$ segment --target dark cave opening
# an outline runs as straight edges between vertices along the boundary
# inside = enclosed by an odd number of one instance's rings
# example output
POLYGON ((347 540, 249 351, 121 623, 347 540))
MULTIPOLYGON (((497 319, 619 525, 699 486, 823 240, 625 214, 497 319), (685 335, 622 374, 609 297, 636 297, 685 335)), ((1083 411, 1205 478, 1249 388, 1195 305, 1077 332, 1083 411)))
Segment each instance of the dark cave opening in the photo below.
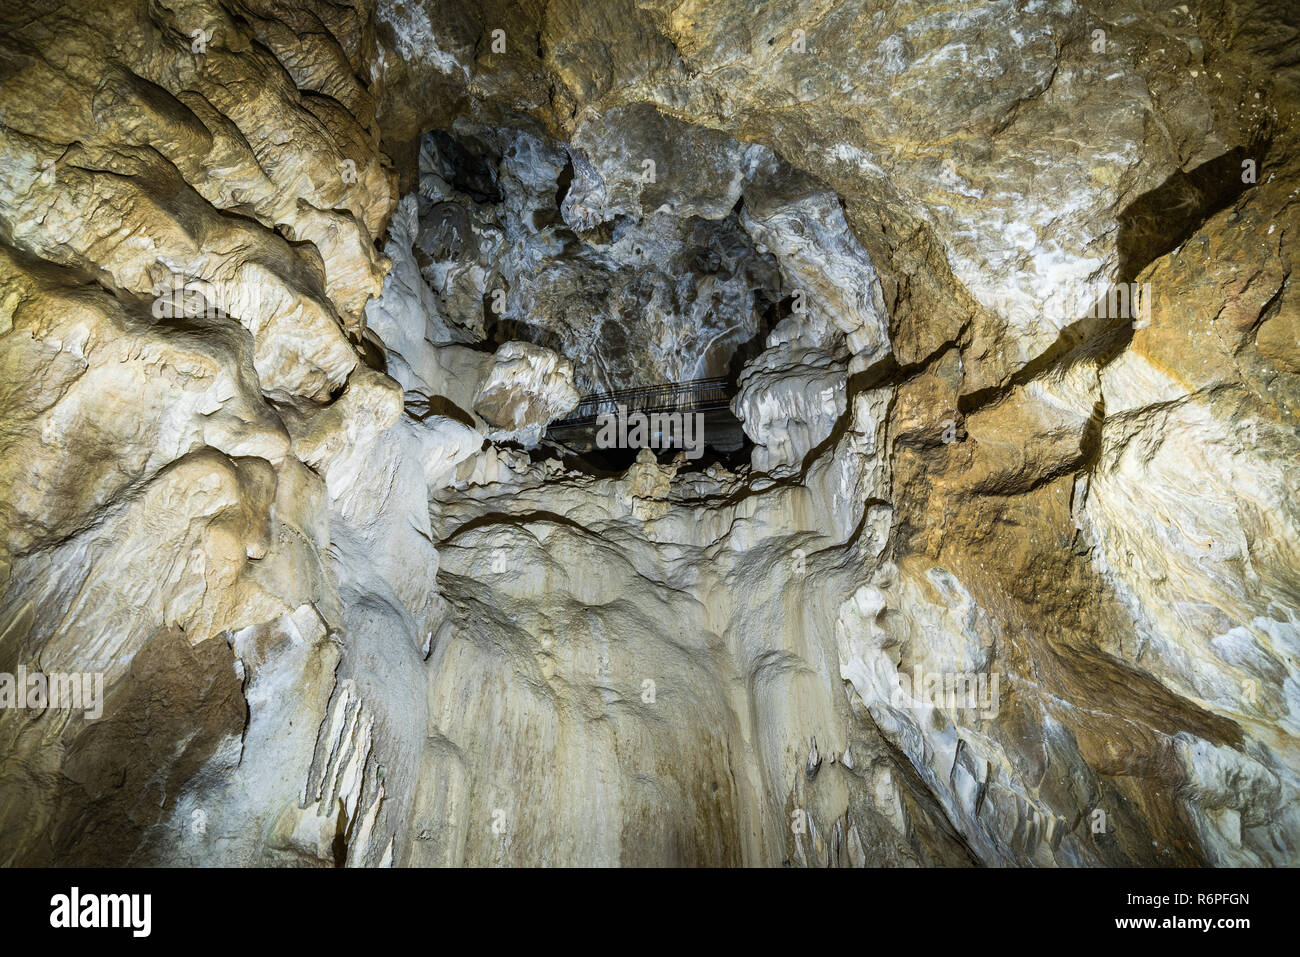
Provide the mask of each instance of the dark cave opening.
MULTIPOLYGON (((586 167, 576 164, 569 148, 533 130, 458 124, 426 133, 420 151, 419 227, 415 243, 421 275, 437 297, 441 322, 473 348, 489 352, 512 340, 545 348, 573 362, 579 395, 713 375, 727 377, 733 393, 743 367, 764 350, 768 333, 791 310, 781 274, 770 254, 760 251, 741 225, 742 199, 719 221, 692 215, 679 219, 620 211, 598 224, 565 221, 565 203, 578 201, 575 184, 586 167)), ((731 412, 715 410, 708 415, 705 456, 690 461, 688 468, 745 463, 752 444, 731 412)), ((627 467, 637 450, 597 449, 587 436, 562 428, 552 432, 552 444, 581 468, 601 472, 627 467)))

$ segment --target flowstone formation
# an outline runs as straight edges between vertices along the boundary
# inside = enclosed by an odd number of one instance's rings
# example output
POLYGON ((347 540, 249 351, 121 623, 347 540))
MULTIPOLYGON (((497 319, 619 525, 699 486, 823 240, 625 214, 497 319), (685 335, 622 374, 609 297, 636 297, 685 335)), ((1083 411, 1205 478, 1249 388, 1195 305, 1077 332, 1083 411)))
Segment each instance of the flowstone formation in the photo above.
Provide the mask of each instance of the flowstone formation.
POLYGON ((1300 190, 1300 15, 1287 3, 990 2, 559 0, 544 5, 397 0, 75 0, 0 9, 0 864, 11 865, 619 865, 886 866, 1297 865, 1300 855, 1300 311, 1292 284, 1300 190), (730 458, 630 450, 621 465, 574 450, 555 429, 585 394, 725 377, 746 448, 730 458))

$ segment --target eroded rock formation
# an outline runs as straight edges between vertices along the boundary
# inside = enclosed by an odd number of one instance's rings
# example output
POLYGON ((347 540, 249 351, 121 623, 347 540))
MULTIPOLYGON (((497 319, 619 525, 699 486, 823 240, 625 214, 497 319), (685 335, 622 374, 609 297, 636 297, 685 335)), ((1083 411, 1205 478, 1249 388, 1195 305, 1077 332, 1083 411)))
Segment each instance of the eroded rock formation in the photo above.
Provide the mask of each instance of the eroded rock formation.
POLYGON ((545 4, 369 0, 75 0, 0 11, 0 864, 1294 865, 1300 858, 1300 311, 1292 284, 1300 178, 1300 18, 1281 0, 1155 8, 1125 0, 960 3, 559 0, 545 4), (571 454, 546 433, 586 392, 730 375, 746 459, 641 454, 613 471, 571 454), (29 696, 19 675, 101 676, 101 712, 29 696))

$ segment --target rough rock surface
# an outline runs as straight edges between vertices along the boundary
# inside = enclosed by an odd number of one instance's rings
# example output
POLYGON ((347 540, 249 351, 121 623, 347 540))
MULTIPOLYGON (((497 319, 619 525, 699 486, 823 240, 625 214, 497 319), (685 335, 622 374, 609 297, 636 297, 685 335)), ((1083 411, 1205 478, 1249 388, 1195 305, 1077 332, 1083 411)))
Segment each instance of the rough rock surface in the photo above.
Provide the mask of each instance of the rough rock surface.
POLYGON ((1300 189, 1300 19, 1280 0, 1155 6, 1128 0, 795 2, 322 0, 74 0, 0 12, 0 864, 1296 865, 1300 860, 1300 315, 1293 284, 1300 189), (650 451, 615 473, 560 455, 543 431, 584 392, 730 373, 750 462, 661 462, 650 451), (11 704, 2 676, 19 673, 102 675, 102 711, 11 704))
POLYGON ((507 342, 498 349, 486 374, 475 393, 474 410, 494 428, 487 434, 491 440, 516 440, 532 448, 549 422, 572 410, 578 404, 579 396, 573 385, 573 364, 550 351, 526 342, 507 342))

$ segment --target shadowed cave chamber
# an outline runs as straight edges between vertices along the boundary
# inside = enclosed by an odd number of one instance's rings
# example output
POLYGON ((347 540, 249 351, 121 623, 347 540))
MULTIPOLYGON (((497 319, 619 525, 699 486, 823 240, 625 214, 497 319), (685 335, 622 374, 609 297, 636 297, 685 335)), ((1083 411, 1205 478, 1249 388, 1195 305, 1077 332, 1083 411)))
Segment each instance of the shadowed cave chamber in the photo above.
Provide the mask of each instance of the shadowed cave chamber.
POLYGON ((1300 852, 1300 324, 1293 287, 1300 166, 1295 11, 1262 1, 1131 11, 1124 3, 1016 4, 547 4, 286 0, 208 4, 73 0, 54 9, 0 10, 0 856, 4 866, 1292 866, 1300 852), (595 396, 632 394, 652 413, 705 409, 701 456, 596 445, 595 396))

